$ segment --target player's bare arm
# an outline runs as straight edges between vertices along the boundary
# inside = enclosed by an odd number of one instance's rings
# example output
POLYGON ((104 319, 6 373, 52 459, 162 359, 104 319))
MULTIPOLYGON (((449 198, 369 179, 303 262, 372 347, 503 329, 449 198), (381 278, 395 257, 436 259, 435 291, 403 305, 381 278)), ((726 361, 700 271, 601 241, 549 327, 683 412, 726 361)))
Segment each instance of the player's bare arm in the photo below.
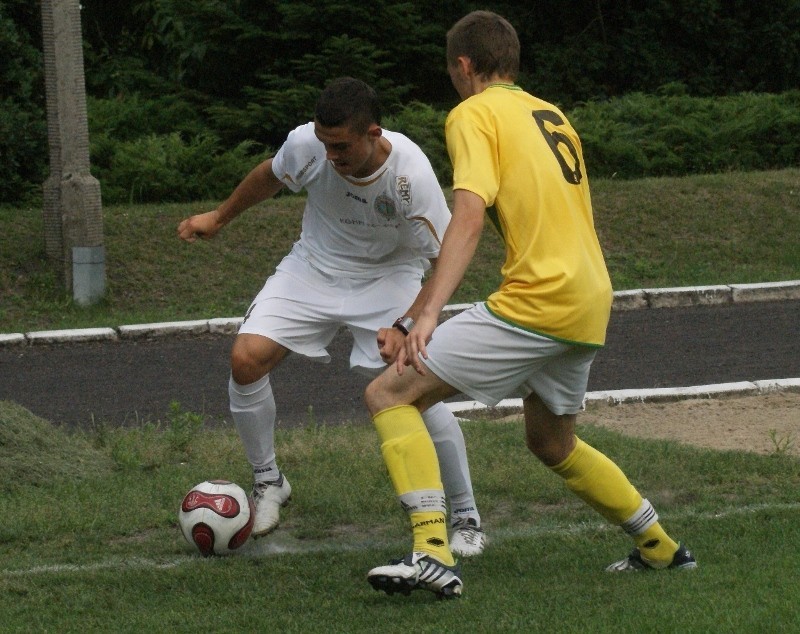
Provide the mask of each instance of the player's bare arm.
POLYGON ((192 216, 182 221, 178 227, 178 235, 180 239, 193 243, 197 238, 211 239, 227 224, 237 216, 252 206, 273 196, 283 187, 283 183, 274 175, 272 168, 272 157, 255 167, 239 184, 227 199, 214 210, 192 216))
POLYGON ((399 353, 395 364, 400 375, 405 365, 410 365, 420 374, 425 375, 425 368, 419 357, 427 358, 426 347, 438 322, 441 311, 459 285, 478 245, 484 222, 485 202, 481 197, 467 190, 458 189, 454 191, 454 208, 451 221, 444 235, 442 246, 434 272, 422 288, 411 309, 416 323, 405 340, 405 348, 399 353))
MULTIPOLYGON (((406 334, 403 329, 399 329, 394 326, 379 329, 377 336, 377 341, 380 354, 383 361, 389 366, 394 363, 400 350, 404 347, 406 334)), ((401 317, 410 317, 414 319, 420 308, 424 303, 425 294, 421 290, 418 294, 413 304, 401 317)), ((430 257, 431 271, 435 270, 437 259, 430 257)))

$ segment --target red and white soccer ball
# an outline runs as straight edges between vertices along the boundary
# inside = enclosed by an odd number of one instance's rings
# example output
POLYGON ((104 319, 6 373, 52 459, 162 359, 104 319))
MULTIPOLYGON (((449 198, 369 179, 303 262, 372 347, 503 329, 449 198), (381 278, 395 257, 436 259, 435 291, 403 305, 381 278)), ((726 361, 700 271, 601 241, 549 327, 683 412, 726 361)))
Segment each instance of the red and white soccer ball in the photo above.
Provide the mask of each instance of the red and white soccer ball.
POLYGON ((255 516, 252 498, 237 484, 224 480, 210 480, 198 484, 188 492, 181 503, 178 518, 182 532, 187 541, 197 547, 201 554, 205 556, 229 554, 243 545, 251 534, 255 516))

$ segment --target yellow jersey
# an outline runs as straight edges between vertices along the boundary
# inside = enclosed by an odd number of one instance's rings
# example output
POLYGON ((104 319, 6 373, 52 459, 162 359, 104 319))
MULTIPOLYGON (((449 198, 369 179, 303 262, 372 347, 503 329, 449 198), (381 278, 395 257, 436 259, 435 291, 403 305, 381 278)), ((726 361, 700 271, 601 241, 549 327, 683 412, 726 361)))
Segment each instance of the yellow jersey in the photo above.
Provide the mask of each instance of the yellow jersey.
POLYGON ((464 101, 451 111, 446 122, 447 147, 454 170, 454 189, 469 190, 484 199, 489 215, 505 242, 506 258, 501 271, 503 279, 499 289, 488 297, 487 307, 497 317, 515 325, 557 340, 593 346, 604 345, 613 296, 611 284, 595 229, 588 181, 579 137, 559 109, 511 84, 495 84, 464 101))

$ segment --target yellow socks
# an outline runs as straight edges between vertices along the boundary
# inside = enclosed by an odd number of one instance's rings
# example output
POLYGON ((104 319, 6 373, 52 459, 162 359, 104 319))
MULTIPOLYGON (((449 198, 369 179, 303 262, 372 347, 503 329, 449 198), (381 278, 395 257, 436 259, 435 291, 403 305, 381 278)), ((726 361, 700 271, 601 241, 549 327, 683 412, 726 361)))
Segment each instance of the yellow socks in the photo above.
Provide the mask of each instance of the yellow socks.
POLYGON ((621 526, 634 540, 644 559, 654 567, 668 566, 679 546, 665 532, 657 521, 658 517, 652 505, 640 495, 617 465, 604 455, 576 437, 576 447, 565 460, 551 469, 565 480, 567 487, 612 523, 621 526))
POLYGON ((449 567, 455 563, 448 542, 446 520, 446 504, 441 480, 437 455, 432 441, 419 412, 415 407, 403 405, 384 410, 375 415, 373 420, 381 442, 381 450, 395 490, 403 507, 410 515, 414 540, 414 551, 428 553, 449 567))
MULTIPOLYGON (((680 546, 669 537, 656 520, 651 526, 642 533, 638 534, 632 536, 640 552, 642 559, 654 568, 665 568, 672 562, 674 555, 680 546)), ((648 500, 643 501, 649 505, 648 500)))

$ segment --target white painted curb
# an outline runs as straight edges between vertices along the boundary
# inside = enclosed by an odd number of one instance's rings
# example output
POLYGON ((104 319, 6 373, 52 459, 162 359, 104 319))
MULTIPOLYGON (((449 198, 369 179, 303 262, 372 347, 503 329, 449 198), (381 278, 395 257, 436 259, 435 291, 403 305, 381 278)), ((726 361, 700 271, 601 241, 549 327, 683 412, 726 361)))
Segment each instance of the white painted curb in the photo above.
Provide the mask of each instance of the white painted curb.
POLYGON ((117 331, 112 328, 87 328, 83 329, 42 331, 26 333, 25 337, 28 343, 33 344, 52 343, 101 341, 116 340, 118 336, 117 331))
MULTIPOLYGON (((636 403, 671 402, 688 399, 708 399, 719 396, 742 396, 763 394, 783 391, 800 392, 800 378, 763 380, 752 382, 742 382, 671 388, 635 389, 600 391, 587 393, 584 400, 584 406, 593 402, 603 402, 614 405, 626 403, 636 403)), ((482 410, 522 410, 523 399, 505 399, 491 407, 477 401, 449 402, 444 404, 455 414, 461 415, 482 410)))
MULTIPOLYGON (((687 307, 701 305, 714 305, 760 301, 800 300, 800 279, 783 282, 647 289, 619 291, 614 293, 613 310, 626 310, 650 308, 687 307)), ((0 346, 20 345, 40 343, 66 343, 123 339, 153 338, 173 335, 220 334, 235 334, 242 322, 242 317, 204 320, 182 321, 120 326, 113 328, 94 328, 0 334, 0 346)), ((446 305, 442 312, 446 318, 475 305, 473 303, 446 305)))
POLYGON ((209 331, 209 322, 206 320, 194 321, 168 322, 123 326, 118 327, 120 337, 124 339, 135 339, 159 337, 175 334, 190 334, 194 335, 208 333, 209 331))

